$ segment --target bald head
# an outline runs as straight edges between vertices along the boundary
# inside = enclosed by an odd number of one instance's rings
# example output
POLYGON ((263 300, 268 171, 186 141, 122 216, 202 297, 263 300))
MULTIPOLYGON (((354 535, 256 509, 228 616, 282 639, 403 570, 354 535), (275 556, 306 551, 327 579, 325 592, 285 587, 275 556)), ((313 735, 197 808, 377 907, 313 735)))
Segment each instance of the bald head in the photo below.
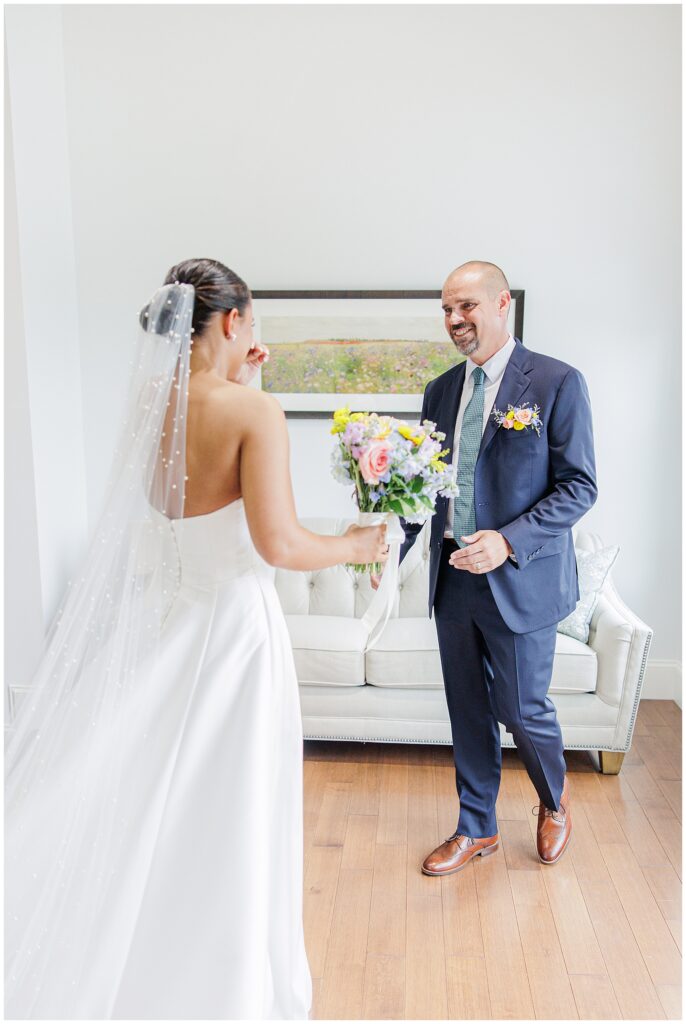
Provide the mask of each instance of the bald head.
POLYGON ((454 269, 446 280, 446 284, 458 281, 466 283, 477 283, 482 285, 486 290, 490 298, 494 298, 503 290, 509 291, 509 285, 504 273, 498 266, 492 263, 483 261, 469 261, 454 269))

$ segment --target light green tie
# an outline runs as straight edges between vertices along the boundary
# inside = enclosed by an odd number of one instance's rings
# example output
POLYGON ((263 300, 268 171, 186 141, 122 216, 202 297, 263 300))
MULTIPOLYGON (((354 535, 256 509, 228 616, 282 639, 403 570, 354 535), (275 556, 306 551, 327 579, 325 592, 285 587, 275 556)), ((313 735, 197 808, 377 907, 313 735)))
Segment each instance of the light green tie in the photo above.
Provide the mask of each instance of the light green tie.
POLYGON ((465 411, 460 432, 457 481, 459 488, 459 494, 454 500, 453 535, 458 547, 463 547, 459 537, 472 535, 476 529, 474 498, 474 474, 483 432, 484 388, 485 373, 481 367, 476 367, 472 373, 473 393, 465 411))

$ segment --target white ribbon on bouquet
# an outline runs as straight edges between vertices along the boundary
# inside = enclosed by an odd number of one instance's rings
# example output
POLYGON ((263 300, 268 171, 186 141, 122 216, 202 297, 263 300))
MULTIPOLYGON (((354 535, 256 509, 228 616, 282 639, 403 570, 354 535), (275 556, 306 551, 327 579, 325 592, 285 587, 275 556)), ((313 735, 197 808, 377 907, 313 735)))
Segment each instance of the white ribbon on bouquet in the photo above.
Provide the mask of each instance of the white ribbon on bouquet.
POLYGON ((395 513, 358 512, 358 526, 372 526, 386 524, 386 540, 389 545, 389 553, 378 588, 373 594, 370 604, 361 619, 368 635, 365 651, 370 650, 377 642, 386 625, 392 609, 396 594, 399 575, 399 563, 400 547, 405 537, 399 518, 395 513))

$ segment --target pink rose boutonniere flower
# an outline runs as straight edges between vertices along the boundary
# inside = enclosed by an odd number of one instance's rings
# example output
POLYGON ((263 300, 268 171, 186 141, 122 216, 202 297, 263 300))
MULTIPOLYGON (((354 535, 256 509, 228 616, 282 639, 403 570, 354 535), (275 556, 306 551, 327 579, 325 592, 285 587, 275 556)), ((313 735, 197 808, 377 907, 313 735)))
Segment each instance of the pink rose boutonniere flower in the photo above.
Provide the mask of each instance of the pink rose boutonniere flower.
POLYGON ((495 407, 492 414, 497 425, 507 430, 524 431, 531 429, 535 431, 539 437, 542 425, 542 420, 540 416, 540 408, 536 403, 531 407, 527 402, 520 406, 508 405, 508 412, 502 412, 495 407))

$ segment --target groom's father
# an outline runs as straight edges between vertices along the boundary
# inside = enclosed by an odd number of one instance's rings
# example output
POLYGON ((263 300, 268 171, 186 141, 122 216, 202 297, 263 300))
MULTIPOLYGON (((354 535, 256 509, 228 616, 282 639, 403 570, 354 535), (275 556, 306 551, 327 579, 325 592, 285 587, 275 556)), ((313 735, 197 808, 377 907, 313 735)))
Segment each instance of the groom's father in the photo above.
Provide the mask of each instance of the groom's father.
MULTIPOLYGON (((447 278, 441 296, 446 328, 458 352, 468 358, 427 385, 421 416, 437 423, 452 451, 460 495, 454 500, 439 499, 431 530, 429 614, 434 608, 446 695, 451 722, 460 809, 456 832, 425 859, 422 870, 431 876, 457 872, 474 856, 493 853, 499 842, 495 811, 501 771, 500 721, 511 734, 540 799, 537 840, 539 860, 550 865, 560 858, 570 838, 571 822, 562 737, 554 706, 547 696, 552 671, 557 623, 571 612, 579 596, 571 528, 593 504, 597 495, 590 403, 584 378, 576 369, 556 359, 527 350, 508 330, 509 285, 502 271, 493 264, 473 261, 459 267, 447 278)), ((420 527, 407 524, 402 559, 415 539, 420 527)))

